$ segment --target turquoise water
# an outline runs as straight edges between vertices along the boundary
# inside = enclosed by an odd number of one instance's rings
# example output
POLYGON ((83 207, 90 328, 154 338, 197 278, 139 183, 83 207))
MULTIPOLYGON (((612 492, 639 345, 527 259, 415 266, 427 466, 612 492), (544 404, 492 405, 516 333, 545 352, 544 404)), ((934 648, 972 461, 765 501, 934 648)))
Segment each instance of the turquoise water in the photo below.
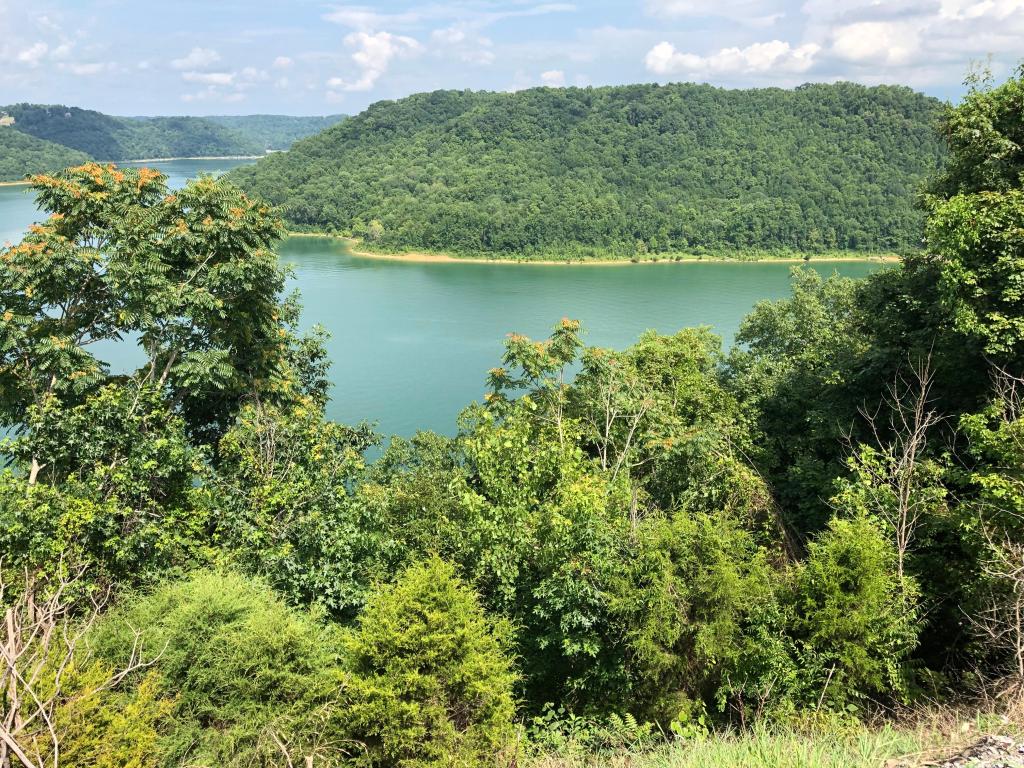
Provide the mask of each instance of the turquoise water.
MULTIPOLYGON (((458 263, 411 263, 354 257, 337 239, 296 237, 281 242, 279 254, 295 271, 293 283, 302 293, 305 326, 320 323, 333 335, 329 343, 334 388, 328 415, 343 422, 376 421, 384 434, 410 435, 419 428, 453 434, 455 417, 466 404, 482 396, 486 371, 500 362, 505 334, 512 331, 543 338, 564 315, 583 320, 586 343, 621 348, 633 343, 646 328, 669 334, 685 326, 708 325, 730 342, 743 316, 759 301, 789 294, 789 263, 698 263, 607 266, 559 266, 458 263)), ((31 199, 20 187, 0 187, 0 241, 17 239, 35 214, 31 199)), ((166 172, 175 187, 198 172, 219 172, 245 161, 174 161, 153 164, 166 172)), ((864 262, 811 265, 822 272, 861 277, 878 267, 864 262)))

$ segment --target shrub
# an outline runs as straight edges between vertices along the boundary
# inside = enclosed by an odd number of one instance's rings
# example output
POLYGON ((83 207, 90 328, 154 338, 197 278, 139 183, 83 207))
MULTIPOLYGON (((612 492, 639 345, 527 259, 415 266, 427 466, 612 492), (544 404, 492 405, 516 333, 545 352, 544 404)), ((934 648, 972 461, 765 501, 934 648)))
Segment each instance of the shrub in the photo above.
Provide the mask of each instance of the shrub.
POLYGON ((259 765, 280 761, 282 749, 298 761, 311 753, 321 758, 341 756, 344 744, 334 740, 326 723, 337 702, 340 683, 338 636, 313 616, 289 608, 264 584, 233 573, 198 572, 183 581, 165 584, 150 594, 130 601, 104 618, 91 638, 101 656, 117 666, 132 649, 135 628, 141 629, 146 652, 161 655, 153 668, 161 693, 175 696, 172 726, 164 733, 160 746, 167 765, 215 765, 220 767, 259 765))
POLYGON ((408 568, 394 585, 383 587, 370 597, 347 644, 349 710, 345 711, 349 735, 363 745, 362 761, 368 765, 397 767, 494 765, 511 758, 515 709, 512 691, 516 676, 504 651, 510 642, 508 624, 489 624, 473 592, 461 583, 452 567, 436 556, 408 568))
POLYGON ((850 519, 832 519, 826 531, 809 546, 808 555, 796 574, 793 631, 800 647, 806 703, 842 708, 871 694, 884 694, 902 698, 908 693, 906 660, 917 644, 918 618, 915 584, 910 580, 896 577, 894 548, 871 521, 861 515, 850 519))

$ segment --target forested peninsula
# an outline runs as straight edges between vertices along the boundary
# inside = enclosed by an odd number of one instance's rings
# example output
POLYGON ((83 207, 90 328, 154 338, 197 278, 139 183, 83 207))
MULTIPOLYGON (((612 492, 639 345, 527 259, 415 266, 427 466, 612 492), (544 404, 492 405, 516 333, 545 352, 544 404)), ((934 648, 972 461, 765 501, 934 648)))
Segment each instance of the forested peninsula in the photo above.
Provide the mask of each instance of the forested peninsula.
POLYGON ((924 214, 915 201, 924 179, 941 167, 945 150, 936 129, 944 108, 938 101, 906 88, 842 83, 785 89, 732 90, 689 84, 527 90, 514 93, 440 91, 374 104, 364 112, 283 152, 231 172, 233 182, 279 206, 288 226, 295 230, 335 232, 360 238, 365 249, 394 253, 414 251, 472 257, 530 259, 640 259, 708 254, 902 253, 919 248, 924 214))

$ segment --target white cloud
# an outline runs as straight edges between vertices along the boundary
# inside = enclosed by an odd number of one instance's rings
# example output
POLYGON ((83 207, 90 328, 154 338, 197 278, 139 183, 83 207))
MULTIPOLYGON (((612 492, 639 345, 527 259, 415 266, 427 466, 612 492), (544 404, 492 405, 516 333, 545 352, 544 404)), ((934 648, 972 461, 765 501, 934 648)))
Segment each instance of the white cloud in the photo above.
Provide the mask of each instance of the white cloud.
POLYGON ((382 13, 366 6, 339 6, 323 17, 328 21, 352 28, 367 31, 377 30, 383 27, 403 26, 418 22, 423 18, 423 13, 416 11, 412 11, 401 13, 382 13))
POLYGON ((73 63, 65 65, 61 65, 61 69, 77 76, 92 76, 114 69, 115 65, 110 62, 96 62, 92 63, 73 63))
POLYGON ((896 22, 872 21, 856 23, 837 28, 833 33, 832 52, 840 58, 855 63, 872 63, 889 66, 906 64, 912 61, 922 48, 917 24, 913 22, 896 22))
POLYGON ((272 63, 272 67, 276 69, 286 69, 291 67, 294 62, 290 57, 284 56, 277 56, 272 63))
POLYGON ((69 43, 62 43, 53 49, 50 53, 50 58, 56 60, 66 59, 70 55, 73 48, 73 45, 69 43))
POLYGON ((194 70, 206 68, 220 61, 221 57, 216 50, 206 48, 194 47, 186 56, 171 61, 171 67, 181 70, 194 70))
POLYGON ((385 74, 394 60, 413 56, 422 51, 422 47, 414 38, 383 32, 370 33, 363 31, 357 31, 346 36, 344 41, 347 46, 354 49, 351 58, 359 68, 358 78, 352 79, 333 77, 327 81, 327 87, 334 91, 350 92, 371 90, 379 79, 385 74))
POLYGON ((432 30, 431 43, 435 54, 441 57, 451 57, 470 64, 479 65, 489 65, 494 62, 496 56, 493 50, 493 43, 491 39, 480 35, 472 27, 462 24, 458 24, 445 28, 432 30))
POLYGON ((16 61, 33 67, 37 66, 49 50, 49 46, 45 42, 39 41, 19 52, 16 56, 16 61))
POLYGON ((780 0, 647 0, 646 10, 649 15, 664 19, 714 17, 726 18, 750 26, 768 26, 773 24, 784 16, 780 0))
POLYGON ((543 85, 551 87, 562 87, 565 85, 566 79, 564 71, 558 70, 550 70, 542 73, 541 72, 540 79, 543 85))
POLYGON ((793 48, 788 42, 773 40, 768 42, 752 44, 744 48, 724 48, 710 56, 678 51, 670 42, 662 42, 653 47, 645 56, 645 66, 652 73, 663 76, 676 75, 692 76, 761 74, 768 73, 804 73, 813 65, 815 57, 821 49, 820 45, 809 43, 793 48))
POLYGON ((434 30, 431 34, 431 41, 443 45, 454 45, 463 42, 467 36, 465 29, 458 25, 446 28, 434 30))
POLYGON ((518 7, 487 10, 485 5, 475 9, 472 5, 456 2, 441 2, 415 7, 407 11, 391 13, 381 12, 370 6, 362 5, 349 5, 335 6, 332 11, 324 15, 325 20, 357 30, 371 32, 383 29, 407 29, 433 22, 442 22, 446 20, 454 20, 464 28, 480 29, 507 19, 528 17, 576 11, 578 7, 574 3, 553 2, 530 5, 520 2, 514 3, 518 7))
POLYGON ((224 86, 233 84, 237 75, 232 72, 202 72, 190 71, 182 73, 182 79, 187 82, 224 86))

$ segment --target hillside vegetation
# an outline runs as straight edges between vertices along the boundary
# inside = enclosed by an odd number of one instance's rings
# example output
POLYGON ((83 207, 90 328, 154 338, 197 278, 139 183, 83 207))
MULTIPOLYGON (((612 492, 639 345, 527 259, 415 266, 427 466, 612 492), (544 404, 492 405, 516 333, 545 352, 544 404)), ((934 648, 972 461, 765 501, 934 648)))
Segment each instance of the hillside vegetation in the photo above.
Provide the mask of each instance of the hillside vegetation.
POLYGON ((343 115, 302 117, 268 115, 197 117, 115 117, 95 111, 60 105, 18 104, 0 108, 0 113, 14 119, 13 125, 1 126, 7 134, 0 138, 0 180, 17 180, 29 173, 50 172, 93 159, 101 161, 123 161, 149 158, 254 155, 261 155, 270 150, 287 149, 293 142, 337 123, 343 115))
POLYGON ((100 161, 120 161, 154 157, 261 154, 263 150, 258 144, 227 128, 196 117, 164 117, 135 119, 111 116, 96 111, 58 105, 15 104, 1 109, 16 119, 14 128, 24 133, 81 151, 100 161))
POLYGON ((85 162, 90 158, 86 154, 55 143, 40 139, 6 126, 0 128, 0 181, 11 181, 20 180, 28 174, 44 172, 52 172, 85 162))
POLYGON ((245 189, 278 205, 292 228, 355 233, 380 250, 421 249, 459 254, 600 256, 758 249, 786 251, 900 251, 919 247, 923 215, 914 205, 920 182, 940 166, 944 151, 935 130, 941 111, 940 102, 902 87, 867 87, 842 83, 782 89, 732 90, 690 84, 531 90, 513 93, 439 91, 373 105, 363 113, 254 166, 235 170, 232 178, 245 189))
POLYGON ((208 116, 203 119, 237 132, 248 140, 257 144, 264 150, 285 150, 297 141, 320 132, 345 119, 345 115, 309 116, 262 115, 263 114, 239 116, 208 116))
POLYGON ((547 340, 509 333, 480 402, 466 405, 453 437, 427 432, 385 443, 370 427, 327 420, 330 369, 322 329, 307 327, 273 248, 284 227, 272 208, 222 178, 202 177, 171 193, 159 171, 92 163, 33 180, 42 218, 17 245, 0 250, 0 423, 9 464, 0 474, 0 765, 13 767, 554 768, 599 764, 655 768, 824 768, 913 765, 1006 766, 1020 764, 1019 737, 972 745, 952 762, 940 762, 951 742, 1024 721, 1024 141, 1024 69, 1002 86, 978 82, 942 122, 951 160, 924 192, 926 248, 860 281, 794 268, 791 296, 759 303, 743 321, 731 352, 707 326, 644 334, 627 350, 587 347, 578 320, 557 319, 547 340), (101 355, 111 342, 137 345, 138 369, 113 372, 101 355))

